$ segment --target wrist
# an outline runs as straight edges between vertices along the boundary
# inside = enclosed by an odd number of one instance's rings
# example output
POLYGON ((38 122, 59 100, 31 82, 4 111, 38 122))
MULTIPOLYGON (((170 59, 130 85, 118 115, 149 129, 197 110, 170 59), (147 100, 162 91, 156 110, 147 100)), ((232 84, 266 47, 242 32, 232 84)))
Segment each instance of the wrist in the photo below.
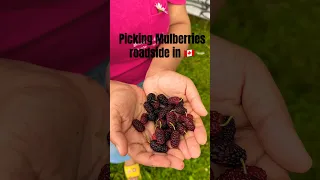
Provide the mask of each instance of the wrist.
POLYGON ((152 62, 146 74, 146 75, 145 79, 146 78, 150 77, 160 72, 167 71, 175 71, 176 69, 175 67, 169 66, 162 66, 159 64, 152 64, 152 62))

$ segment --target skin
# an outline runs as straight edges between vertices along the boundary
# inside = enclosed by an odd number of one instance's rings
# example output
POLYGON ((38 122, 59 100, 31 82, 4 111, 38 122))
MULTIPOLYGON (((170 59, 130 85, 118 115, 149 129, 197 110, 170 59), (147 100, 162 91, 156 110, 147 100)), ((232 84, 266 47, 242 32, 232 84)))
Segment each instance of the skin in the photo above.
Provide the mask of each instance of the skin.
MULTIPOLYGON (((181 170, 184 166, 183 162, 180 162, 179 157, 182 161, 184 159, 196 158, 200 156, 200 144, 205 144, 206 140, 206 133, 201 120, 200 116, 205 116, 207 113, 201 101, 196 88, 190 79, 175 72, 182 59, 183 58, 174 58, 171 56, 167 58, 153 58, 150 66, 146 74, 144 85, 144 95, 152 92, 158 94, 162 93, 170 96, 177 95, 183 97, 187 101, 186 106, 192 97, 193 105, 188 108, 190 112, 195 116, 197 129, 196 129, 195 133, 188 133, 186 140, 182 140, 179 150, 169 150, 176 154, 177 159, 174 159, 169 155, 170 160, 166 159, 163 156, 161 161, 159 158, 153 160, 154 156, 151 155, 152 153, 146 139, 141 137, 140 141, 135 143, 137 143, 133 149, 131 144, 125 144, 132 139, 127 138, 119 141, 111 141, 115 144, 119 144, 117 147, 121 155, 125 155, 128 153, 133 158, 125 163, 127 165, 131 165, 135 163, 160 167, 170 167, 181 170), (160 89, 164 85, 168 85, 167 82, 171 82, 173 84, 179 80, 183 82, 176 86, 177 90, 169 89, 160 89), (188 96, 184 93, 188 85, 188 96), (160 75, 166 77, 158 81, 160 75), (180 157, 181 152, 183 153, 183 157, 180 157), (125 149, 128 145, 129 149, 125 149), (199 105, 194 105, 196 102, 199 105), (172 79, 175 81, 170 81, 172 79)), ((185 5, 176 5, 168 3, 168 10, 170 17, 170 25, 168 34, 185 35, 191 34, 191 28, 189 16, 188 16, 185 5)), ((181 50, 181 53, 188 48, 188 44, 162 44, 158 47, 161 48, 172 49, 174 47, 181 50)), ((122 125, 122 127, 117 129, 120 132, 128 132, 128 127, 122 125)), ((149 138, 154 132, 154 125, 152 124, 149 129, 149 138)), ((115 134, 111 131, 111 139, 116 139, 115 134)), ((121 123, 120 117, 117 121, 119 128, 121 123)), ((141 116, 142 110, 139 115, 135 118, 139 119, 141 116)), ((128 124, 132 123, 128 120, 128 124)))
MULTIPOLYGON (((191 25, 189 17, 187 13, 186 6, 184 5, 176 5, 169 3, 168 4, 168 10, 170 18, 170 25, 168 34, 184 35, 188 35, 191 34, 191 25)), ((146 77, 150 77, 159 72, 168 70, 175 71, 182 59, 182 57, 178 58, 175 58, 171 57, 172 53, 170 53, 170 57, 166 58, 153 58, 151 64, 147 73, 146 77)), ((188 48, 188 44, 162 44, 158 47, 160 48, 171 49, 174 47, 182 52, 188 48)))
POLYGON ((94 81, 84 76, 58 71, 56 71, 12 60, 6 60, 0 59, 0 80, 1 84, 0 95, 1 102, 0 115, 0 124, 1 139, 0 158, 2 159, 0 165, 0 179, 21 180, 36 180, 40 179, 57 180, 73 179, 82 180, 90 179, 95 180, 100 172, 101 167, 109 161, 109 148, 106 141, 106 137, 109 128, 108 115, 109 107, 108 100, 109 96, 101 86, 94 81))
POLYGON ((145 82, 146 86, 144 86, 147 90, 144 91, 140 88, 134 85, 130 85, 115 81, 111 82, 110 90, 111 96, 111 140, 117 147, 121 155, 129 154, 135 162, 148 166, 161 167, 170 167, 181 171, 184 167, 183 159, 197 158, 201 155, 200 148, 200 144, 202 145, 206 143, 207 137, 205 129, 202 121, 200 115, 206 116, 207 112, 202 103, 196 88, 191 80, 177 73, 171 71, 161 73, 151 78, 147 78, 145 82), (196 128, 194 132, 189 132, 181 142, 178 149, 171 149, 168 151, 168 155, 164 154, 154 153, 150 147, 148 142, 155 130, 154 127, 154 123, 150 122, 149 121, 143 134, 138 132, 131 126, 133 119, 139 119, 144 111, 143 104, 146 100, 145 91, 161 93, 172 96, 178 96, 183 98, 185 102, 185 106, 190 114, 194 115, 195 124, 196 128), (175 88, 172 88, 166 84, 170 81, 175 84, 175 88), (153 86, 148 87, 149 84, 153 86))
MULTIPOLYGON (((290 179, 288 175, 288 171, 292 172, 303 173, 309 170, 312 165, 312 160, 305 149, 294 128, 285 103, 281 94, 268 70, 259 58, 252 53, 220 38, 212 35, 211 42, 212 53, 211 56, 211 109, 227 115, 233 115, 235 119, 237 129, 236 138, 236 142, 247 151, 248 158, 247 163, 250 165, 255 165, 264 169, 267 173, 270 180, 283 180, 290 179)), ((212 163, 212 167, 216 176, 224 170, 212 163)))

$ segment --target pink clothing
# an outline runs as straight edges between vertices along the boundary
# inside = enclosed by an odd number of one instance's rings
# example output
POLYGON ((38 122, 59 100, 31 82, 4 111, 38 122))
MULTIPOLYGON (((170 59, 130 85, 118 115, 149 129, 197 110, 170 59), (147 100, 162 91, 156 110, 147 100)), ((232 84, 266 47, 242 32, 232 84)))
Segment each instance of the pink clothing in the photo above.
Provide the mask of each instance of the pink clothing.
POLYGON ((109 14, 108 10, 109 2, 104 0, 56 0, 58 1, 46 0, 42 1, 36 0, 0 0, 0 58, 4 58, 23 61, 54 69, 78 73, 85 73, 108 59, 109 33, 108 35, 109 27, 108 19, 109 14))
POLYGON ((110 10, 111 14, 110 25, 110 72, 110 79, 133 84, 137 84, 144 80, 147 71, 151 63, 151 59, 145 58, 130 58, 130 49, 137 48, 155 48, 158 46, 153 43, 152 45, 142 44, 138 45, 132 44, 120 44, 119 39, 119 34, 121 33, 130 35, 134 34, 151 35, 155 38, 155 34, 168 33, 170 21, 169 14, 163 13, 159 13, 154 4, 160 3, 168 12, 168 3, 177 4, 185 4, 187 0, 127 0, 125 1, 110 1, 110 10))

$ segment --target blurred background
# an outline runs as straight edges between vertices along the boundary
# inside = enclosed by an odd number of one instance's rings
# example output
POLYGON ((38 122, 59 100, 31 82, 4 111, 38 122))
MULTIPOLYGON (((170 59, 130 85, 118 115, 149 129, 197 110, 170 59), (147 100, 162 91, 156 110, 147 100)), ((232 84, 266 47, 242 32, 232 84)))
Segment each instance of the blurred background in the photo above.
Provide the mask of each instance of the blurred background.
POLYGON ((296 129, 313 160, 313 166, 311 170, 304 174, 291 174, 292 180, 316 180, 320 179, 320 156, 316 153, 320 152, 320 116, 320 98, 319 94, 320 90, 320 21, 320 1, 294 0, 262 0, 258 1, 248 0, 227 0, 221 11, 217 11, 221 5, 220 0, 215 0, 213 8, 211 18, 214 22, 211 28, 212 33, 250 50, 259 55, 269 69, 273 77, 286 101, 296 129))
MULTIPOLYGON (((198 35, 205 35, 206 39, 206 44, 193 44, 188 48, 195 50, 195 56, 186 58, 182 62, 178 68, 178 72, 190 78, 195 84, 199 92, 203 102, 208 112, 210 109, 210 20, 209 22, 210 14, 210 1, 206 0, 196 0, 192 1, 188 1, 187 7, 188 13, 189 11, 192 27, 192 32, 198 35)), ((185 160, 185 168, 181 171, 170 169, 147 167, 140 165, 142 180, 162 180, 166 179, 175 180, 206 180, 210 179, 210 149, 209 145, 210 139, 208 134, 208 143, 201 147, 201 156, 197 159, 185 160)), ((112 180, 122 180, 126 179, 124 173, 123 164, 111 164, 110 169, 111 173, 110 178, 112 180)), ((208 133, 210 128, 209 114, 208 116, 203 118, 204 123, 208 133)))

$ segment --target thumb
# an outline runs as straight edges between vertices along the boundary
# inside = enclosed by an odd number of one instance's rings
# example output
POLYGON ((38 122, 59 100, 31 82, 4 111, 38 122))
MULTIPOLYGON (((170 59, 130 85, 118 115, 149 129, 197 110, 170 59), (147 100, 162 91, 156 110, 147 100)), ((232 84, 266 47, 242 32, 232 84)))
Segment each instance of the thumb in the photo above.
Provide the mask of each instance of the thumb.
POLYGON ((203 104, 201 98, 195 85, 191 79, 187 78, 186 91, 186 97, 187 99, 190 103, 192 108, 198 115, 202 116, 206 116, 208 113, 203 104))
POLYGON ((122 133, 121 119, 122 118, 117 115, 114 115, 114 117, 112 117, 112 113, 111 112, 110 119, 110 141, 116 146, 118 150, 120 155, 124 156, 127 155, 128 147, 126 138, 123 132, 122 133))
POLYGON ((272 77, 261 61, 253 60, 247 64, 245 84, 243 90, 243 106, 248 118, 255 129, 268 155, 280 165, 289 171, 301 173, 301 172, 305 172, 312 166, 312 161, 308 153, 304 147, 295 130, 293 125, 284 100, 283 99, 279 90, 273 80, 272 77))

